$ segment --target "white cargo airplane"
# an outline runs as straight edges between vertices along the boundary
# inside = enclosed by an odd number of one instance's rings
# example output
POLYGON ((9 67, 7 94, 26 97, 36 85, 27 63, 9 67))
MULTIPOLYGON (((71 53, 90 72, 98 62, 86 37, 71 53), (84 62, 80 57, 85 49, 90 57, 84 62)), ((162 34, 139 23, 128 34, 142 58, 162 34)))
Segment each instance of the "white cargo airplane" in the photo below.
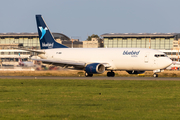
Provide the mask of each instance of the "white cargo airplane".
POLYGON ((53 37, 48 27, 43 19, 41 15, 36 15, 36 19, 38 32, 39 36, 41 50, 37 51, 32 51, 40 54, 38 56, 42 59, 31 59, 34 60, 41 61, 44 63, 60 66, 69 67, 74 69, 83 70, 85 71, 85 76, 88 77, 92 77, 94 73, 95 74, 100 74, 106 71, 107 69, 107 76, 110 77, 114 77, 115 75, 116 74, 112 71, 126 71, 130 74, 140 74, 145 72, 146 71, 153 71, 154 73, 153 77, 158 77, 157 73, 162 71, 170 65, 172 64, 172 61, 164 53, 157 50, 148 49, 144 48, 69 48, 63 45, 56 42, 53 37))

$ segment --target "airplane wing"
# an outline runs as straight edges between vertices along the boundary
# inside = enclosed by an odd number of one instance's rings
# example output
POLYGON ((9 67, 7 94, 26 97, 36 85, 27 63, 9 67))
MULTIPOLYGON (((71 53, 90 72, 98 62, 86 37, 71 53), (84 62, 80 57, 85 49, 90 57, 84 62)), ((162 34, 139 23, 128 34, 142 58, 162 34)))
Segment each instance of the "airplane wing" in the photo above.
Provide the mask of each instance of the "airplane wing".
POLYGON ((40 53, 38 54, 43 54, 46 53, 42 50, 35 50, 22 48, 13 48, 16 49, 23 50, 31 52, 40 53))
MULTIPOLYGON (((60 66, 66 66, 64 67, 72 66, 79 69, 82 69, 86 67, 87 63, 83 62, 79 62, 66 60, 59 60, 61 61, 54 60, 40 59, 36 59, 32 58, 32 60, 41 61, 44 63, 49 64, 60 66)), ((106 67, 104 68, 112 67, 107 63, 100 63, 102 64, 106 67)))
POLYGON ((58 60, 54 60, 40 59, 36 59, 32 58, 32 60, 41 61, 44 63, 49 64, 61 66, 75 66, 83 68, 85 67, 86 63, 80 62, 70 61, 66 60, 56 61, 58 60))

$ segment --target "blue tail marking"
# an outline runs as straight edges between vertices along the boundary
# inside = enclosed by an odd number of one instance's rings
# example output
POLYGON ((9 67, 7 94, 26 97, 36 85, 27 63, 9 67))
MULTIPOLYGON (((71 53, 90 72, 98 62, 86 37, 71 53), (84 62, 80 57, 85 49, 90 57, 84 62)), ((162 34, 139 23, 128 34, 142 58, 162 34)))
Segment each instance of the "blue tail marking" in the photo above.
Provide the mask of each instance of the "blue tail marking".
POLYGON ((36 15, 36 19, 38 32, 40 43, 41 50, 42 49, 46 49, 61 48, 68 48, 68 47, 56 42, 53 37, 48 27, 43 19, 41 15, 36 15))

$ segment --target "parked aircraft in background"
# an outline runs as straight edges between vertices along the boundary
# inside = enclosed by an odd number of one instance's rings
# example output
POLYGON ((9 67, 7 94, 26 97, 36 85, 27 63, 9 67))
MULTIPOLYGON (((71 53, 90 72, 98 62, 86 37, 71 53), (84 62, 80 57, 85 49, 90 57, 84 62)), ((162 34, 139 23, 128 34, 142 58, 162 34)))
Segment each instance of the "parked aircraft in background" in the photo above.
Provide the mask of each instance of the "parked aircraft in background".
POLYGON ((27 61, 28 62, 23 62, 21 58, 20 53, 19 54, 19 59, 18 63, 19 61, 19 66, 34 67, 35 66, 33 62, 27 61))
POLYGON ((124 70, 128 72, 130 74, 140 74, 145 72, 146 71, 153 71, 154 73, 153 77, 158 77, 158 72, 160 72, 172 64, 172 62, 164 53, 157 50, 141 48, 69 48, 63 45, 56 42, 53 37, 48 27, 43 19, 41 15, 36 15, 36 19, 38 32, 39 36, 41 50, 35 51, 34 49, 33 52, 37 52, 39 54, 38 56, 42 59, 33 59, 31 60, 42 61, 43 63, 50 64, 60 66, 62 66, 66 68, 73 67, 74 69, 83 70, 85 71, 85 76, 88 77, 92 77, 94 73, 95 74, 100 74, 105 72, 106 71, 110 71, 106 73, 108 77, 114 77, 115 75, 114 71, 119 71, 124 70))
POLYGON ((173 61, 171 65, 166 68, 168 70, 179 70, 180 66, 180 62, 176 61, 173 61))

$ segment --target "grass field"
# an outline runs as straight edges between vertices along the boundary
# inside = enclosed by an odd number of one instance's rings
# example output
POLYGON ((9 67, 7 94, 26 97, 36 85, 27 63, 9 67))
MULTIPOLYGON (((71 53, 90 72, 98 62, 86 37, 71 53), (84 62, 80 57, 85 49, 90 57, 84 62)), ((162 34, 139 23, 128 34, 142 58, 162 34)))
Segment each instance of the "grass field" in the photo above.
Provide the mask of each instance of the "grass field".
POLYGON ((114 119, 119 120, 126 119, 139 120, 154 119, 163 120, 168 119, 173 120, 180 119, 180 82, 178 81, 127 81, 123 80, 119 81, 103 80, 34 80, 36 79, 28 80, 4 79, 0 79, 0 119, 4 120, 8 119, 15 120, 24 120, 28 119, 33 120, 33 119, 44 120, 54 120, 58 119, 67 120, 92 120, 96 119, 101 120, 105 120, 114 119))

